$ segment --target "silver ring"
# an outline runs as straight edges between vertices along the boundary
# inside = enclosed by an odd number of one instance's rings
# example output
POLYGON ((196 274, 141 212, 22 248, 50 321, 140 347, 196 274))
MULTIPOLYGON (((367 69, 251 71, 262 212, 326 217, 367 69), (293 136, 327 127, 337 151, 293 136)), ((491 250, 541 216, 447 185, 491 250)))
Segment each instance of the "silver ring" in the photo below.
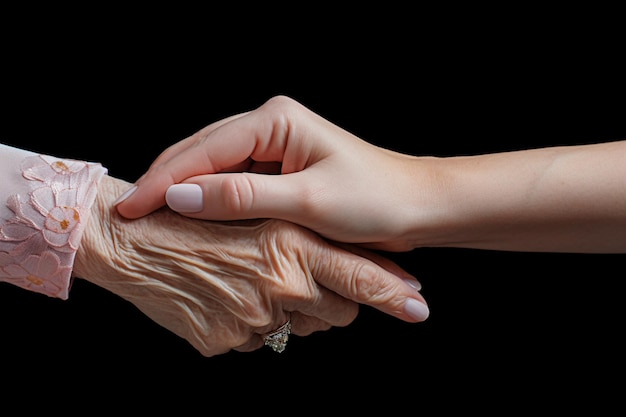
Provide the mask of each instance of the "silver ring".
POLYGON ((288 321, 277 329, 269 333, 263 337, 264 344, 272 348, 276 352, 280 353, 285 350, 288 339, 291 332, 291 320, 289 319, 288 321))

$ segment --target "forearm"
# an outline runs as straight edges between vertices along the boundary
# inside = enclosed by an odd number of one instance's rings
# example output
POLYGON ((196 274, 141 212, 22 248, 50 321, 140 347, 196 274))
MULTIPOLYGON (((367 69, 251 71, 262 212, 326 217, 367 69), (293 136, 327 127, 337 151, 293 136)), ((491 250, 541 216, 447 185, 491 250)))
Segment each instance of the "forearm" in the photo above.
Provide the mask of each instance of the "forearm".
POLYGON ((415 246, 438 246, 492 249, 498 250, 613 253, 626 252, 626 141, 592 145, 547 148, 474 156, 437 159, 429 162, 435 171, 436 185, 432 189, 442 209, 426 232, 422 229, 415 241, 415 246))

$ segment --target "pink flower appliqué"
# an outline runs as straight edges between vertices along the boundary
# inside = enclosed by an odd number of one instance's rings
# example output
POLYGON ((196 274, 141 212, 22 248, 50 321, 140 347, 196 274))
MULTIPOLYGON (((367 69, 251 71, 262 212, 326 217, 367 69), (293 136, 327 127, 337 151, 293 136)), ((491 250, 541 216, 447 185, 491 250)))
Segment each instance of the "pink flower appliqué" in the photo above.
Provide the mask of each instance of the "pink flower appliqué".
POLYGON ((88 164, 82 161, 66 160, 62 160, 44 155, 26 157, 22 162, 21 167, 24 178, 35 181, 41 182, 53 188, 70 189, 78 188, 79 185, 85 182, 89 175, 88 164))
POLYGON ((45 294, 51 296, 63 298, 67 296, 67 284, 65 276, 71 273, 71 267, 61 265, 60 258, 52 252, 44 252, 41 256, 35 255, 29 255, 20 264, 10 264, 3 268, 2 275, 10 282, 25 289, 45 294))

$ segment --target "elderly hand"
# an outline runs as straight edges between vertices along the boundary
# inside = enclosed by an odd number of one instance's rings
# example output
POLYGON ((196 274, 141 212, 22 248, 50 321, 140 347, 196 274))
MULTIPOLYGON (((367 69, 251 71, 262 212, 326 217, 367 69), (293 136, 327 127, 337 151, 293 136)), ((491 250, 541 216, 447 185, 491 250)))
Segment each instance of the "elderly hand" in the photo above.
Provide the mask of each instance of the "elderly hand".
POLYGON ((293 334, 303 336, 335 326, 346 326, 357 317, 359 303, 365 303, 405 321, 414 322, 425 320, 429 314, 426 303, 418 291, 419 283, 394 263, 363 249, 349 246, 335 246, 311 231, 291 223, 278 220, 231 223, 219 223, 185 217, 165 208, 133 221, 121 217, 113 207, 113 200, 130 185, 122 180, 104 176, 73 267, 75 275, 111 291, 129 301, 154 321, 188 341, 205 357, 233 351, 254 351, 264 345, 263 336, 291 320, 293 334))

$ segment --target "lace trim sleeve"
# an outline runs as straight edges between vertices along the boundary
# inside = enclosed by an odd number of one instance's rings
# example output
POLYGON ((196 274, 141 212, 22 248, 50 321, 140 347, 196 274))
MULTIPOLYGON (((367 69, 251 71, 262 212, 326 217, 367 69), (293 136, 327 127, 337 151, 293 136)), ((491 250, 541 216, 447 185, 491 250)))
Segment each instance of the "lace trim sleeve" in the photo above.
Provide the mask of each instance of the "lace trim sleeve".
POLYGON ((13 215, 0 219, 0 281, 8 282, 28 290, 59 298, 64 300, 68 298, 72 280, 72 271, 74 259, 97 192, 97 187, 101 178, 108 172, 101 164, 58 158, 30 153, 21 160, 20 167, 21 173, 19 191, 10 194, 4 203, 13 215))

